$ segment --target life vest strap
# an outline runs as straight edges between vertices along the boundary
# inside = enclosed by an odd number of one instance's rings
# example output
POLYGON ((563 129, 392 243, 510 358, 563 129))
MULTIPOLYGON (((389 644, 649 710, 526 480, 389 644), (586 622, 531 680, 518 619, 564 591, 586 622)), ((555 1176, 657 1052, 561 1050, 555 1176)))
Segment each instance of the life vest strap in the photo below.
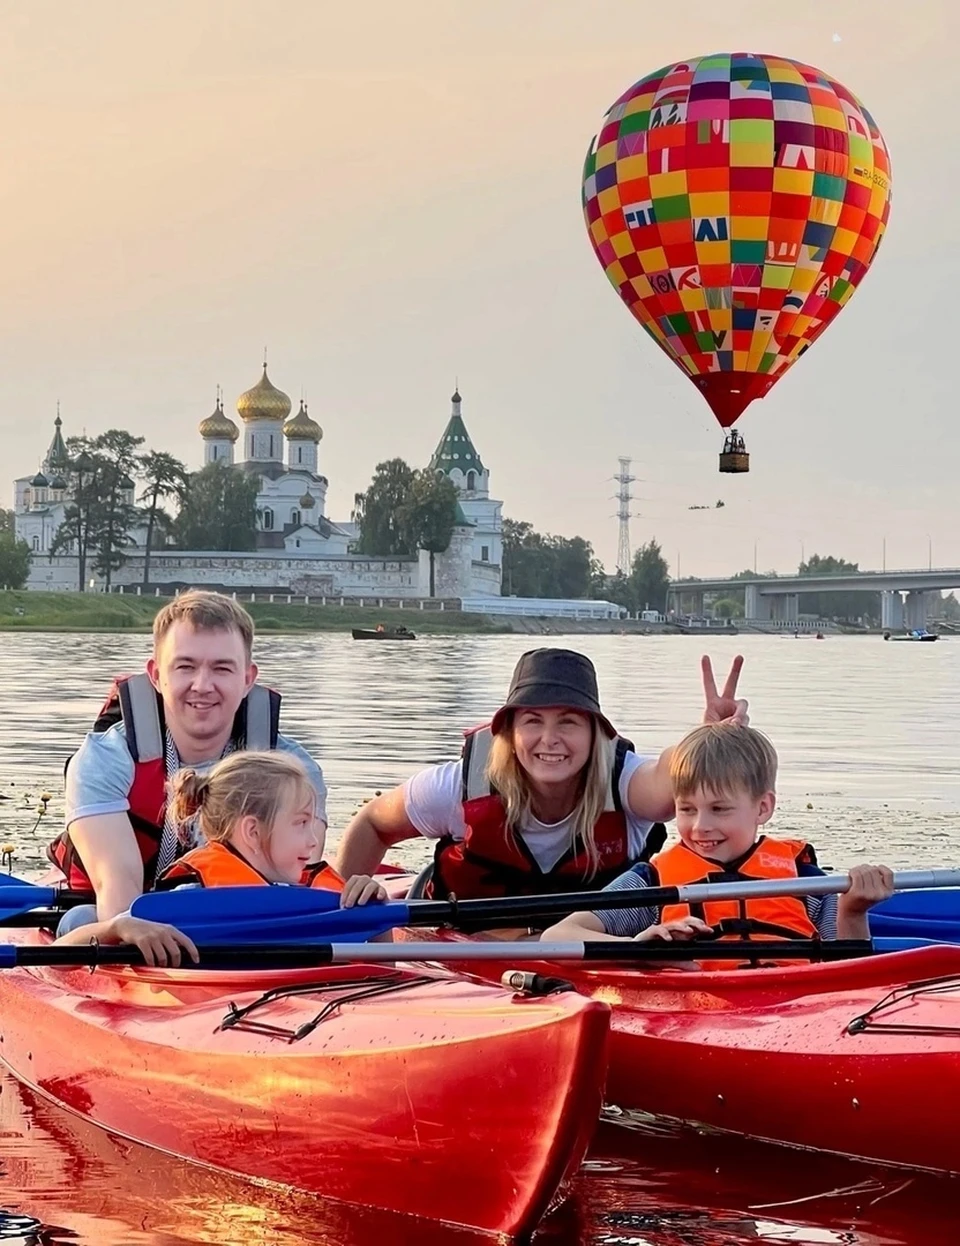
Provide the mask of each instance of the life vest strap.
POLYGON ((159 708, 159 699, 157 691, 146 673, 142 672, 118 683, 118 690, 128 749, 135 763, 155 761, 165 756, 165 736, 159 708))

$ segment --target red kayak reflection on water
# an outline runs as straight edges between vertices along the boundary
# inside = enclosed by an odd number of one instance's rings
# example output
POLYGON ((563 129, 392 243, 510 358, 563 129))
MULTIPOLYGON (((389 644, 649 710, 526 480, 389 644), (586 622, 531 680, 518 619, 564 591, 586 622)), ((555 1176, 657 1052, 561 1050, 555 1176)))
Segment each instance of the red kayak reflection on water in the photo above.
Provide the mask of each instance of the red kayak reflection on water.
MULTIPOLYGON (((602 1126, 570 1201, 547 1221, 535 1237, 536 1246, 868 1246, 956 1246, 958 1184, 951 1180, 806 1154, 725 1137, 709 1137, 637 1117, 602 1126)), ((255 1187, 116 1138, 40 1099, 5 1074, 0 1076, 0 1239, 7 1246, 348 1246, 476 1246, 491 1239, 422 1222, 326 1203, 305 1195, 255 1187)))

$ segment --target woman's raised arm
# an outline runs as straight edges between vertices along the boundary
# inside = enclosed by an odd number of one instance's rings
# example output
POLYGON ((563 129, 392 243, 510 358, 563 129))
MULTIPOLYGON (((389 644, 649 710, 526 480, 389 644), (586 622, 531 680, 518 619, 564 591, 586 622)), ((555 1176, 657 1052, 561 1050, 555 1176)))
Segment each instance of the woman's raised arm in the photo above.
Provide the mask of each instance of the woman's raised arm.
POLYGON ((338 850, 336 870, 345 879, 358 874, 373 874, 388 848, 401 841, 417 837, 420 833, 407 816, 405 804, 404 787, 401 785, 368 801, 357 813, 346 828, 338 850))

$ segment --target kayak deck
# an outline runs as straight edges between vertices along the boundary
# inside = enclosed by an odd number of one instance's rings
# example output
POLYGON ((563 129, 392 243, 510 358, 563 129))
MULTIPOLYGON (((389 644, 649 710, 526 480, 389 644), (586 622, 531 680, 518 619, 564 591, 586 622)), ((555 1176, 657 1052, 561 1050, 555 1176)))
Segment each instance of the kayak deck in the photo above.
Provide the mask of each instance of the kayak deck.
MULTIPOLYGON (((335 1199, 504 1234, 530 1230, 579 1165, 596 1123, 605 1071, 609 1010, 572 992, 541 998, 517 997, 487 984, 456 979, 442 972, 353 965, 320 969, 258 972, 142 969, 11 969, 0 974, 0 1058, 21 1081, 110 1131, 214 1169, 335 1199)), ((38 935, 16 931, 14 942, 37 942, 38 935)))
MULTIPOLYGON (((952 1125, 960 1111, 960 947, 931 947, 856 960, 768 969, 719 971, 661 970, 655 972, 532 961, 522 967, 567 978, 583 993, 612 1007, 610 1066, 606 1099, 615 1105, 776 1142, 937 1171, 960 1173, 960 1133, 952 1125), (915 986, 934 979, 936 990, 915 986)), ((502 963, 453 965, 482 976, 498 976, 502 963)), ((402 938, 424 939, 423 930, 406 930, 402 938)), ((532 955, 545 954, 545 945, 531 944, 532 955)), ((434 931, 444 941, 459 937, 434 931)))

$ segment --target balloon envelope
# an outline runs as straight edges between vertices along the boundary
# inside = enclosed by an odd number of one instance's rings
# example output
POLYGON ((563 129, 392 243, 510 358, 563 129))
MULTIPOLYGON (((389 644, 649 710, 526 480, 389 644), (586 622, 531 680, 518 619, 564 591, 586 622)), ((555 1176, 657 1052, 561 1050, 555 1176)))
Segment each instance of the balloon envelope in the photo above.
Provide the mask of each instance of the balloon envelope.
POLYGON ((889 217, 891 187, 890 160, 882 135, 867 110, 845 87, 817 69, 784 58, 747 54, 717 54, 671 65, 638 81, 610 107, 586 157, 583 180, 583 207, 592 245, 611 283, 645 330, 700 389, 722 427, 730 427, 750 402, 763 395, 811 345, 849 299, 872 263, 889 217))

